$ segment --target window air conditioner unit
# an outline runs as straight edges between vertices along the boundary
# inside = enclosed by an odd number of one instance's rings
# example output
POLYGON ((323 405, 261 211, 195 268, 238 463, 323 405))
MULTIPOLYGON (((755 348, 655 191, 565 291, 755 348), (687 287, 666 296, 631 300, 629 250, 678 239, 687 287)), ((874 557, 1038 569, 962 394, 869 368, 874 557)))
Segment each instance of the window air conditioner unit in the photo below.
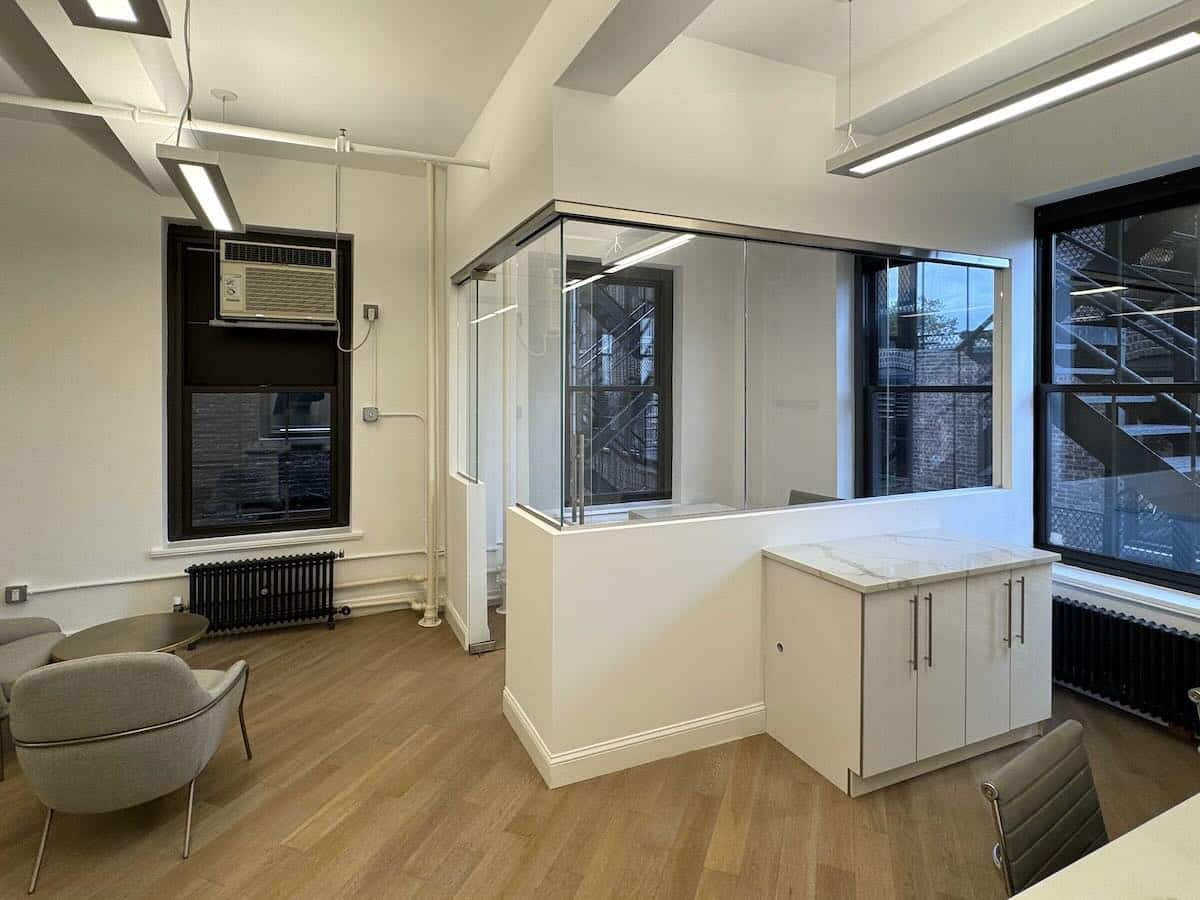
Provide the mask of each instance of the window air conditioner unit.
POLYGON ((221 240, 220 245, 220 315, 222 319, 317 323, 335 323, 337 319, 337 288, 336 255, 332 248, 307 247, 228 240, 221 240))

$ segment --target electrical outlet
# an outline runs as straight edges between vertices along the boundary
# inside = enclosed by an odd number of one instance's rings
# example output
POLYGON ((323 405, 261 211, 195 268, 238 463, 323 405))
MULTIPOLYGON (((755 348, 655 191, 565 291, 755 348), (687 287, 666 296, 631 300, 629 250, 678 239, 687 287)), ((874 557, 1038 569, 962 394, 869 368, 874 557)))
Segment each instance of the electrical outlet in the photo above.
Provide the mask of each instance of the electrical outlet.
POLYGON ((367 406, 362 408, 362 417, 364 422, 370 423, 378 421, 379 417, 379 411, 378 407, 372 406, 367 406))
POLYGON ((28 598, 28 585, 13 585, 5 587, 5 603, 11 605, 21 604, 26 602, 28 598))
POLYGON ((363 318, 368 321, 376 321, 379 317, 379 306, 374 304, 363 304, 363 318))

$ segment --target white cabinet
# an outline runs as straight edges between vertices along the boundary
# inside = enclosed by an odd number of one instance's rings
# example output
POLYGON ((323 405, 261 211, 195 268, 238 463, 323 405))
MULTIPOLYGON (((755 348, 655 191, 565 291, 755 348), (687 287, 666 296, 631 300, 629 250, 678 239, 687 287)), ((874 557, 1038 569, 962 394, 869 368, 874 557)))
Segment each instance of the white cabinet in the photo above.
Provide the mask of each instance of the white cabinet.
POLYGON ((863 597, 863 657, 862 776, 868 777, 964 746, 965 740, 964 690, 965 672, 966 584, 964 578, 913 588, 870 594, 863 597))
POLYGON ((1045 720, 1051 716, 1052 672, 1052 591, 1050 566, 1042 565, 1013 572, 1015 625, 1011 649, 1010 727, 1015 728, 1045 720))
POLYGON ((768 732, 841 789, 856 796, 1031 736, 1051 714, 1051 563, 1057 556, 1041 551, 923 536, 886 537, 764 550, 764 689, 768 732))
POLYGON ((917 759, 922 760, 962 747, 965 742, 965 715, 964 706, 965 676, 966 582, 964 578, 922 586, 918 600, 918 646, 922 649, 918 662, 917 759))
POLYGON ((966 717, 966 741, 972 742, 1050 718, 1051 710, 1051 572, 1048 564, 977 576, 968 578, 966 717))
POLYGON ((918 621, 918 591, 904 589, 868 595, 862 600, 862 644, 871 651, 864 653, 862 663, 862 729, 861 766, 863 775, 883 772, 915 761, 917 740, 918 621))

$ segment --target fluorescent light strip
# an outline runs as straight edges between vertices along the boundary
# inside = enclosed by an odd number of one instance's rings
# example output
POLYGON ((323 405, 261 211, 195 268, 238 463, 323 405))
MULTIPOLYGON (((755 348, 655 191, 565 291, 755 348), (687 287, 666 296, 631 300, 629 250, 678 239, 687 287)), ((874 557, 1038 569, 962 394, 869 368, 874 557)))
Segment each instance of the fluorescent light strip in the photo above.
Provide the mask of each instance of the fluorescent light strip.
POLYGON ((137 18, 129 0, 87 0, 89 6, 96 17, 104 20, 137 23, 137 18))
POLYGON ((513 310, 518 309, 517 304, 513 304, 471 320, 470 324, 475 325, 513 310))
POLYGON ((608 272, 602 272, 584 279, 577 279, 567 283, 563 289, 563 293, 575 290, 605 277, 608 272))
POLYGON ((612 274, 657 256, 688 243, 695 238, 695 234, 687 233, 682 234, 651 247, 633 254, 615 263, 605 270, 606 274, 612 274))
POLYGON ((1104 287, 1072 291, 1070 293, 1071 296, 1083 296, 1106 293, 1125 291, 1129 289, 1127 286, 1116 286, 1112 287, 1104 287))
POLYGON ((567 282, 563 289, 563 293, 573 291, 591 283, 679 247, 694 239, 697 235, 690 233, 685 233, 633 254, 618 261, 601 272, 584 279, 577 279, 567 282))
POLYGON ((190 163, 180 163, 179 169, 215 231, 233 231, 231 219, 220 200, 207 169, 203 166, 190 163))
POLYGON ((1020 117, 1037 111, 1121 79, 1200 47, 1200 32, 1193 31, 1047 88, 888 152, 850 168, 853 174, 868 175, 1020 117))

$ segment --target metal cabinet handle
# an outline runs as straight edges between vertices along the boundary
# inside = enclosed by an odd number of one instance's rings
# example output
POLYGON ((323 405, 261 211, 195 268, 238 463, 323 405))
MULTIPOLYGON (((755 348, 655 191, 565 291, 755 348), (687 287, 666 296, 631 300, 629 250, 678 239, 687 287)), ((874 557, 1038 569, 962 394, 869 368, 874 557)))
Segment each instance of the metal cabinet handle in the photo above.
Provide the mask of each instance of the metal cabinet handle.
POLYGON ((1011 579, 1005 582, 1008 594, 1006 635, 1002 640, 1006 645, 1011 646, 1012 640, 1012 596, 1013 592, 1011 579))
POLYGON ((912 657, 910 663, 913 671, 917 671, 919 654, 918 643, 918 595, 914 594, 910 601, 912 608, 912 657))
POLYGON ((1018 579, 1020 586, 1020 612, 1021 630, 1019 636, 1021 644, 1025 644, 1026 619, 1025 615, 1026 583, 1026 578, 1023 576, 1018 579))
POLYGON ((932 591, 926 595, 926 600, 928 604, 927 633, 927 643, 928 653, 925 658, 929 669, 933 667, 932 651, 933 639, 933 598, 932 591))

